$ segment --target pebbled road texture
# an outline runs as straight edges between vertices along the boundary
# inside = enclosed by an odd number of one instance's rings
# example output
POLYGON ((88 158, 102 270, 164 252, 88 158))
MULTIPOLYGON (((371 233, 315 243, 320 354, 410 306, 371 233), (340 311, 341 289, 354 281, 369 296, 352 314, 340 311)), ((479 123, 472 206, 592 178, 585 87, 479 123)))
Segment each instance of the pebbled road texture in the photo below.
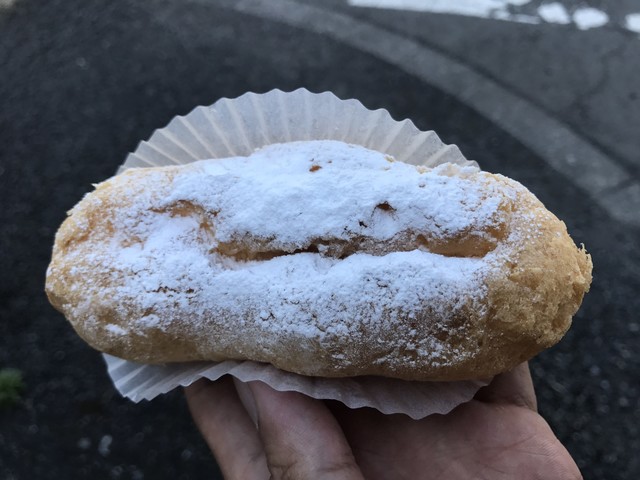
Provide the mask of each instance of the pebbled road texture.
MULTIPOLYGON (((313 91, 331 90, 342 98, 358 97, 368 108, 386 107, 396 119, 411 118, 421 129, 435 129, 447 143, 454 143, 486 169, 512 176, 525 184, 565 221, 575 240, 586 244, 595 261, 594 285, 565 340, 531 362, 542 413, 571 452, 587 479, 633 479, 640 478, 640 358, 637 353, 640 336, 640 272, 639 229, 613 218, 609 210, 552 169, 551 163, 483 114, 404 69, 315 30, 296 27, 256 14, 252 8, 266 2, 216 2, 136 1, 22 0, 0 3, 0 367, 18 367, 25 375, 25 390, 20 404, 0 410, 0 479, 87 478, 217 478, 217 467, 191 422, 180 391, 137 406, 119 397, 111 386, 100 357, 77 337, 63 318, 49 306, 43 293, 44 275, 55 230, 68 210, 95 182, 112 175, 129 151, 176 115, 227 96, 304 86, 313 91)), ((323 7, 411 38, 484 72, 560 121, 622 168, 633 182, 638 180, 638 63, 640 40, 615 30, 580 32, 549 26, 518 25, 489 20, 353 9, 336 0, 323 7)))

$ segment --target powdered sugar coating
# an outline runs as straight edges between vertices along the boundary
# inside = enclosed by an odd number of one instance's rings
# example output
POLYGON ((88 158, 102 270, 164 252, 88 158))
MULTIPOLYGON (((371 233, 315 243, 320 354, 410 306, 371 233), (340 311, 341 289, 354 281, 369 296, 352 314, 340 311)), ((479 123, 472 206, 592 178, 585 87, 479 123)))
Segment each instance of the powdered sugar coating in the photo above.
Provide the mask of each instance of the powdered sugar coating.
MULTIPOLYGON (((479 230, 495 219, 502 197, 486 192, 487 185, 457 177, 441 175, 439 169, 418 171, 413 165, 393 161, 391 157, 365 148, 336 141, 314 141, 270 145, 247 157, 195 162, 184 167, 175 178, 166 202, 170 204, 177 201, 190 200, 212 212, 218 212, 216 219, 216 238, 220 243, 248 235, 271 240, 274 248, 300 247, 317 238, 347 239, 355 235, 365 235, 378 240, 388 239, 406 230, 427 231, 439 236, 450 235, 474 228, 479 230), (385 205, 387 210, 379 209, 376 205, 385 205)), ((474 167, 457 168, 461 172, 478 172, 474 167)))
MULTIPOLYGON (((142 175, 126 174, 118 188, 119 202, 109 207, 108 235, 101 235, 83 215, 102 208, 103 198, 90 194, 71 212, 79 235, 88 235, 85 241, 65 254, 73 276, 82 279, 86 300, 69 307, 72 318, 91 318, 98 305, 118 317, 105 327, 99 322, 84 322, 89 336, 111 335, 121 342, 161 332, 201 339, 192 358, 200 358, 198 352, 220 351, 220 358, 248 358, 265 362, 281 344, 295 344, 300 351, 323 352, 330 356, 336 373, 361 359, 410 369, 412 362, 434 366, 458 362, 474 351, 458 351, 450 339, 466 335, 457 318, 485 314, 486 279, 505 252, 496 239, 497 248, 482 256, 458 257, 433 253, 424 248, 377 253, 355 251, 341 259, 318 252, 300 251, 313 243, 348 241, 355 236, 381 243, 405 235, 448 239, 467 234, 491 239, 493 229, 509 220, 505 206, 521 187, 500 185, 483 177, 476 168, 443 165, 432 170, 402 163, 380 153, 333 140, 271 145, 249 156, 196 162, 182 167, 151 170, 142 175), (267 249, 279 253, 268 259, 241 261, 218 250, 220 243, 248 239, 264 241, 267 249), (344 351, 331 347, 346 343, 368 346, 344 351), (402 335, 387 334, 403 327, 402 335)), ((311 365, 305 374, 315 374, 311 365)))

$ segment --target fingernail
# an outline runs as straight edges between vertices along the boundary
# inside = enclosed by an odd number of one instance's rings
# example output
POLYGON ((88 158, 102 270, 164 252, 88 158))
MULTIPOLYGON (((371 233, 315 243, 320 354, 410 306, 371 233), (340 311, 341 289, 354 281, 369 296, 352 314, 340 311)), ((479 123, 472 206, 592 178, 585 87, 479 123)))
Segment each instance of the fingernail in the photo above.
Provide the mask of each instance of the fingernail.
POLYGON ((241 402, 257 429, 258 429, 258 416, 256 404, 252 393, 247 383, 242 382, 234 377, 233 379, 235 387, 241 402))

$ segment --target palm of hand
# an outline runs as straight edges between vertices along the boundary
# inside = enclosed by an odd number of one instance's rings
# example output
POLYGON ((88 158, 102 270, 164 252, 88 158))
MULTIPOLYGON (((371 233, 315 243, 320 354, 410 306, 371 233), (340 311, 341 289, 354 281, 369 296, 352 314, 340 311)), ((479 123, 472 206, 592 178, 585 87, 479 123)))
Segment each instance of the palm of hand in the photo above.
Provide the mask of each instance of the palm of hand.
POLYGON ((473 400, 445 416, 436 415, 417 422, 402 416, 384 416, 372 411, 347 412, 335 411, 363 474, 366 479, 492 479, 575 479, 580 478, 572 459, 553 434, 544 420, 535 412, 524 406, 493 404, 473 400))

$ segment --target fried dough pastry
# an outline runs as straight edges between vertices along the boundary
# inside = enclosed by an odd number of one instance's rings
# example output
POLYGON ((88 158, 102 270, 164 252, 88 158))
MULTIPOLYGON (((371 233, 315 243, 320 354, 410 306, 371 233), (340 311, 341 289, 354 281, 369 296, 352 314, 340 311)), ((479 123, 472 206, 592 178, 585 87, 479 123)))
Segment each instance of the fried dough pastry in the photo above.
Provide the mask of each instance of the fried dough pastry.
POLYGON ((100 184, 71 210, 56 236, 52 260, 47 272, 46 291, 52 304, 66 316, 80 336, 96 349, 131 361, 154 363, 236 359, 267 362, 283 370, 311 376, 337 377, 375 375, 414 380, 459 380, 487 377, 509 369, 562 339, 591 282, 591 256, 575 245, 561 222, 525 187, 505 177, 447 163, 432 169, 399 162, 384 154, 331 140, 270 145, 247 157, 199 161, 183 166, 131 169, 100 184))

